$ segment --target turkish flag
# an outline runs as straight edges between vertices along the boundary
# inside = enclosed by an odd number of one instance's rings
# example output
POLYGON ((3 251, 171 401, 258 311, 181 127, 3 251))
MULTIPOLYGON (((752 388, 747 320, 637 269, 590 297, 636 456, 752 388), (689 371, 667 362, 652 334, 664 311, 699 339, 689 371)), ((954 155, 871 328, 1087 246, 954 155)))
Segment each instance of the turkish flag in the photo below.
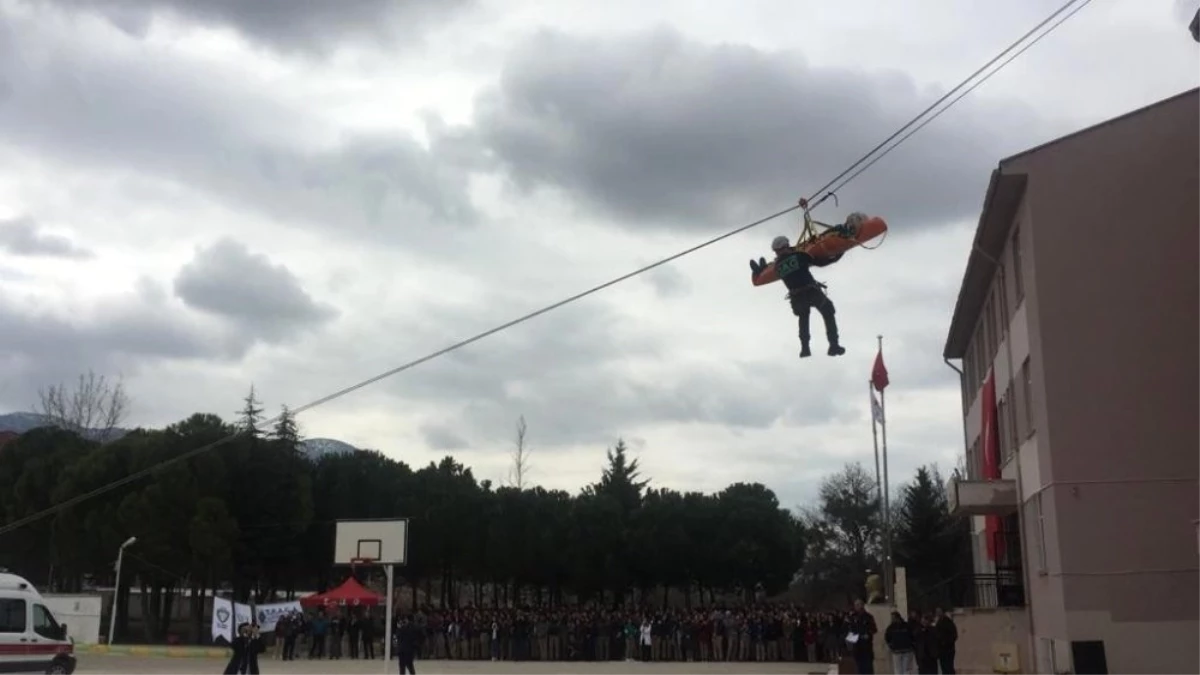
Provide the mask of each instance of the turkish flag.
MULTIPOLYGON (((988 480, 1001 479, 998 420, 994 370, 989 372, 981 394, 982 425, 981 429, 982 439, 981 444, 983 464, 983 477, 988 480)), ((999 560, 1003 555, 1003 542, 999 535, 1002 529, 999 516, 989 514, 985 519, 985 532, 987 536, 987 550, 988 558, 993 561, 999 560)))
POLYGON ((890 383, 887 369, 883 360, 882 351, 881 346, 872 369, 871 378, 871 382, 876 390, 882 392, 890 383))

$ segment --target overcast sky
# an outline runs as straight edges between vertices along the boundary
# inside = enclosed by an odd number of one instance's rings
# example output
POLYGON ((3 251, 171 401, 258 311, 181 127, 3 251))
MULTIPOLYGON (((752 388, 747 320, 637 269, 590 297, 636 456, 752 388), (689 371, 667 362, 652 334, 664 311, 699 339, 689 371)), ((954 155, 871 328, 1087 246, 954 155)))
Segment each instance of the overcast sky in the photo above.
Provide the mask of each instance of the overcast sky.
MULTIPOLYGON (((231 416, 252 381, 271 412, 299 405, 782 208, 817 188, 1058 6, 1059 0, 1005 3, 629 0, 595 2, 504 0, 306 2, 211 0, 0 0, 0 412, 31 409, 38 389, 88 370, 124 378, 133 400, 130 424, 160 426, 199 410, 231 416)), ((782 219, 304 414, 302 431, 376 449, 419 467, 450 452, 487 478, 505 477, 517 416, 528 419, 534 482, 574 490, 599 474, 605 447, 624 436, 654 482, 680 489, 717 489, 733 481, 763 481, 789 506, 809 500, 819 479, 847 461, 873 462, 866 385, 879 333, 885 335, 891 474, 898 483, 924 462, 952 467, 962 436, 957 378, 939 357, 989 172, 1005 156, 1198 85, 1197 46, 1186 29, 1195 0, 1098 0, 849 186, 817 214, 830 222, 858 209, 888 217, 892 232, 878 251, 857 250, 820 274, 838 308, 846 356, 827 358, 819 316, 813 314, 816 356, 799 361, 796 325, 778 287, 752 288, 746 260, 766 254, 774 234, 796 235, 797 218, 782 219)))

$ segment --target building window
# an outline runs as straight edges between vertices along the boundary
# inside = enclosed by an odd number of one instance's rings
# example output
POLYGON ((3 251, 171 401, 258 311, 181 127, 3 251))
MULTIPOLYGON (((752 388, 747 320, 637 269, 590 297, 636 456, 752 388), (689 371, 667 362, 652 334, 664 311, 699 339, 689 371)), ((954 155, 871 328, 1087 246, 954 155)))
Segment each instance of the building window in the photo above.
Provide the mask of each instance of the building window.
POLYGON ((999 325, 999 334, 1002 342, 1008 334, 1009 324, 1011 316, 1011 312, 1008 306, 1007 280, 1004 267, 1002 264, 997 280, 996 286, 998 319, 999 325))
POLYGON ((973 405, 975 396, 978 389, 977 366, 975 357, 974 340, 972 340, 965 351, 964 358, 964 415, 968 414, 971 407, 973 405))
POLYGON ((1015 299, 1018 306, 1024 298, 1023 275, 1023 271, 1021 250, 1020 229, 1019 223, 1013 233, 1010 246, 1012 251, 1013 268, 1012 273, 1014 283, 1015 299))
POLYGON ((1036 430, 1034 414, 1034 408, 1032 404, 1032 380, 1030 362, 1030 357, 1027 356, 1021 367, 1020 374, 1020 383, 1022 388, 1024 413, 1026 421, 1026 433, 1025 438, 1032 436, 1036 430))
POLYGON ((1024 439, 1018 435, 1017 426, 1017 421, 1016 394, 1017 388, 1016 383, 1010 381, 1008 389, 1006 393, 1006 398, 1009 402, 1007 414, 1001 421, 1006 424, 1010 441, 1011 453, 1019 452, 1021 443, 1024 439))
POLYGON ((990 293, 984 309, 984 314, 986 329, 986 338, 985 361, 989 368, 994 361, 998 352, 999 334, 997 326, 997 320, 998 310, 996 304, 996 295, 994 286, 990 293))
POLYGON ((27 629, 27 607, 24 599, 5 598, 0 600, 0 634, 24 634, 27 629))
POLYGON ((997 404, 997 418, 999 449, 999 454, 1002 464, 1008 460, 1013 454, 1019 450, 1021 439, 1016 432, 1014 402, 1014 389, 1011 382, 997 404))
POLYGON ((1033 501, 1033 505, 1035 512, 1037 555, 1036 559, 1037 573, 1045 575, 1047 572, 1046 534, 1042 500, 1044 492, 1039 491, 1036 495, 1033 501))
POLYGON ((1005 422, 1010 406, 1006 396, 999 399, 997 406, 996 415, 998 438, 998 452, 1001 466, 1008 459, 1011 453, 1011 439, 1008 432, 1008 424, 1005 422))

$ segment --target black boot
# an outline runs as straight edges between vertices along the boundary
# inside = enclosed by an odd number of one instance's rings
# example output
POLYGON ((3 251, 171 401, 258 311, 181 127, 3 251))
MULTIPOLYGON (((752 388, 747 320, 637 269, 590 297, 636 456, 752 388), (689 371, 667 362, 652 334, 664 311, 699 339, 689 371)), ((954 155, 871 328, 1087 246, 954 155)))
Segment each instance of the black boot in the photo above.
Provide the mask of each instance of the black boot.
POLYGON ((829 347, 828 352, 828 356, 839 356, 845 354, 845 349, 836 342, 832 342, 829 347))
POLYGON ((800 354, 800 358, 806 358, 811 356, 811 352, 809 342, 805 341, 806 342, 802 342, 802 348, 800 354))

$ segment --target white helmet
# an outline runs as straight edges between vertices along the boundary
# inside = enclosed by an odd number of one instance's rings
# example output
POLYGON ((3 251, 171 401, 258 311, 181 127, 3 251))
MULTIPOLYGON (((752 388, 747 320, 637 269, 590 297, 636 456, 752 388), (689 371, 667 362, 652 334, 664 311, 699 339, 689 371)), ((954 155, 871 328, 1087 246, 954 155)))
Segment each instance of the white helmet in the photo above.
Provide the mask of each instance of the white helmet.
POLYGON ((787 248, 789 245, 789 241, 787 237, 782 235, 774 238, 771 245, 771 248, 776 251, 787 248))

